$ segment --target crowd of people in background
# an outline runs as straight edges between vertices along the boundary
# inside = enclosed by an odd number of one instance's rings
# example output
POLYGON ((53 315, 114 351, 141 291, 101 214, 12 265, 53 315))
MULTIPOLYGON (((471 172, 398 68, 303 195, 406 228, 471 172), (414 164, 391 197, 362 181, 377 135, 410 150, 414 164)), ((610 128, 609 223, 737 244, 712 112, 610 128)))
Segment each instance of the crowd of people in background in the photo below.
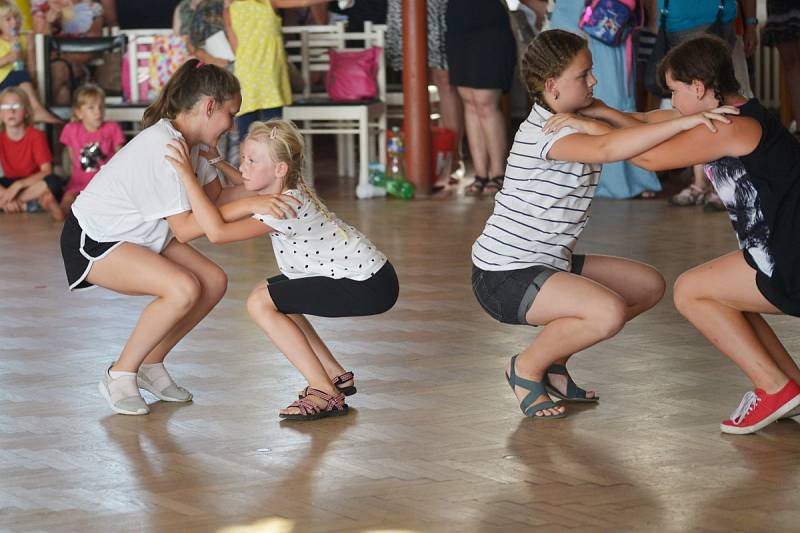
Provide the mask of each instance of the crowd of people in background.
MULTIPOLYGON (((385 54, 390 73, 402 71, 402 0, 357 0, 350 2, 267 0, 0 0, 0 99, 4 100, 0 112, 0 157, 4 176, 0 191, 0 209, 7 213, 42 210, 61 220, 86 183, 125 141, 120 126, 104 120, 105 95, 95 76, 96 55, 71 53, 51 57, 50 92, 45 102, 40 100, 34 69, 34 33, 60 37, 95 37, 110 33, 111 28, 172 28, 175 38, 185 49, 185 55, 230 70, 241 81, 243 102, 235 126, 221 141, 220 152, 235 165, 239 162, 239 141, 253 121, 282 117, 282 107, 291 104, 297 77, 288 63, 280 32, 283 24, 322 24, 345 19, 348 29, 359 32, 366 21, 387 25, 385 54), (67 123, 48 109, 46 105, 74 107, 67 123), (230 45, 232 56, 218 55, 220 49, 206 44, 221 37, 230 45), (34 130, 47 125, 54 134, 40 137, 34 130)), ((519 82, 517 59, 525 50, 509 19, 517 8, 528 15, 530 36, 546 27, 579 33, 585 2, 534 0, 427 0, 429 83, 437 87, 440 125, 454 132, 456 144, 452 178, 434 184, 435 191, 453 185, 464 176, 465 160, 470 168, 463 190, 467 195, 493 195, 502 189, 514 117, 509 116, 506 94, 519 82)), ((635 48, 640 35, 656 33, 663 22, 670 47, 708 31, 716 31, 734 49, 734 63, 743 94, 750 97, 751 58, 759 42, 756 0, 728 0, 698 4, 689 0, 635 0, 645 16, 631 36, 635 48)), ((626 43, 614 45, 588 38, 598 81, 593 96, 624 112, 645 111, 659 106, 658 98, 643 98, 641 73, 626 43)), ((764 45, 779 49, 794 120, 800 124, 800 7, 790 0, 770 0, 761 38, 764 45)), ((603 165, 596 196, 615 198, 654 198, 662 189, 662 177, 626 162, 603 165)), ((667 198, 672 205, 724 209, 723 203, 710 187, 700 165, 686 172, 690 184, 667 198)))

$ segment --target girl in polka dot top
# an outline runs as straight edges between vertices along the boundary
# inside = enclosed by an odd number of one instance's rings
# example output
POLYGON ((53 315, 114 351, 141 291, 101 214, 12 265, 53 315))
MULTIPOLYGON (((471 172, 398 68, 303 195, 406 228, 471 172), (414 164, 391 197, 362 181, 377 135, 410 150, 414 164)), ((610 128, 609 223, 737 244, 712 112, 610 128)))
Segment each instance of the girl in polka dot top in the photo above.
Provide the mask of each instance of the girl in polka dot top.
POLYGON ((280 412, 280 418, 304 420, 343 415, 349 411, 344 398, 356 392, 353 374, 343 368, 304 316, 343 317, 375 315, 391 310, 397 299, 399 288, 396 273, 386 257, 356 228, 342 221, 329 211, 303 180, 304 144, 302 136, 290 121, 277 120, 253 122, 241 147, 241 178, 245 189, 263 194, 285 194, 299 201, 296 218, 280 218, 267 214, 259 214, 239 222, 251 236, 269 234, 281 274, 258 283, 247 300, 248 313, 306 379, 308 384, 298 400, 280 412))

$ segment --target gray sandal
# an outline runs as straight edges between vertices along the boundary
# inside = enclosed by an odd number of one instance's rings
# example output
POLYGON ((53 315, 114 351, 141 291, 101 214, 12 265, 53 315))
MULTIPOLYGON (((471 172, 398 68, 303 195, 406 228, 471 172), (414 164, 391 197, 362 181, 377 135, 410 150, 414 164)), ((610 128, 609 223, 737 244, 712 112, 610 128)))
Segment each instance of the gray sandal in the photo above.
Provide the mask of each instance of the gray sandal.
POLYGON ((547 395, 543 382, 538 382, 522 378, 517 376, 515 370, 515 365, 518 354, 511 357, 510 375, 506 374, 506 379, 509 385, 516 396, 515 386, 519 386, 529 391, 520 403, 520 408, 525 416, 540 419, 557 419, 566 417, 566 411, 555 415, 546 415, 536 416, 536 412, 558 407, 556 403, 550 400, 546 400, 536 404, 532 404, 537 398, 543 395, 547 395))
POLYGON ((546 370, 544 382, 548 393, 563 401, 581 403, 593 403, 599 401, 599 396, 596 395, 591 398, 587 398, 587 391, 581 388, 574 382, 569 374, 565 365, 554 363, 546 370), (566 395, 562 393, 551 384, 547 374, 556 374, 565 376, 567 383, 567 390, 566 395))

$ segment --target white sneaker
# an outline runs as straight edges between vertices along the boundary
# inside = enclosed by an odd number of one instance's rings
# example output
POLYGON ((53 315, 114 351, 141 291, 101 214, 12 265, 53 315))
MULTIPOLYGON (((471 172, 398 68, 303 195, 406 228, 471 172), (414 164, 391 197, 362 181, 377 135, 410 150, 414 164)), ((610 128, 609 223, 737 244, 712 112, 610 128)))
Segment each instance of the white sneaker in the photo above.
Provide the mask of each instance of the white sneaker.
POLYGON ((111 366, 109 366, 98 386, 100 392, 109 404, 113 411, 120 414, 131 415, 144 415, 150 412, 149 408, 136 387, 135 376, 130 375, 114 379, 110 377, 109 372, 111 366))
POLYGON ((137 374, 137 383, 139 388, 146 390, 162 401, 169 402, 187 402, 192 401, 193 397, 192 393, 182 387, 178 386, 173 380, 162 364, 158 365, 142 365, 137 374))

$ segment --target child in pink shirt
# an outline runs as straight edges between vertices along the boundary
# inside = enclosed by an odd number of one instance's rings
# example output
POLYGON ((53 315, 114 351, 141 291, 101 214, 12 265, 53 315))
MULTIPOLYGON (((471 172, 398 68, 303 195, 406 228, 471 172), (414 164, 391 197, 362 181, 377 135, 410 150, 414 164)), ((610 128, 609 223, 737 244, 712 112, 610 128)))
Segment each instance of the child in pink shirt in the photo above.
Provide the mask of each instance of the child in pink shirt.
POLYGON ((62 207, 67 213, 75 199, 99 170, 121 147, 125 141, 122 131, 118 123, 104 121, 105 103, 105 93, 100 87, 88 85, 77 89, 71 122, 64 127, 60 137, 60 142, 70 149, 71 163, 71 175, 62 202, 62 207))

